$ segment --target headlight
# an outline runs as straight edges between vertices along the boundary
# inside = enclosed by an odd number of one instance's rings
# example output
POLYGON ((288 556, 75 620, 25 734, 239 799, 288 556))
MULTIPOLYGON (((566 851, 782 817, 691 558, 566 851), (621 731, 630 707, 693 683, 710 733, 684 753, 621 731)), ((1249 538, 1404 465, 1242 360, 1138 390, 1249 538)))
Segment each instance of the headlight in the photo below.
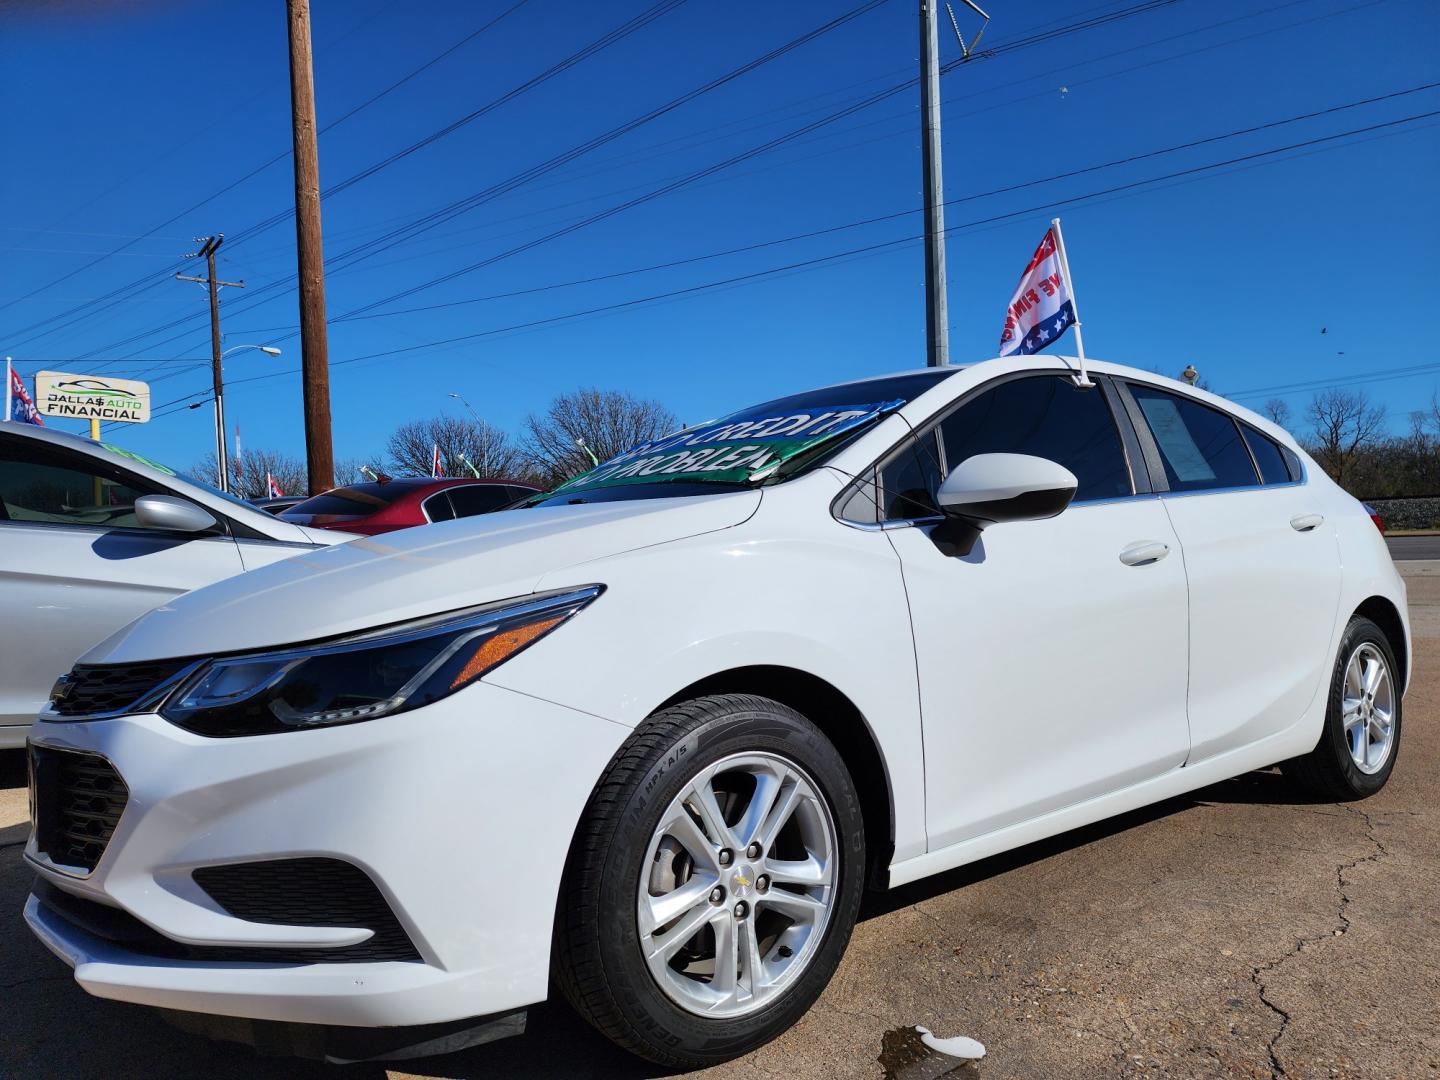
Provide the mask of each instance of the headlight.
POLYGON ((468 685, 558 627, 596 598, 604 587, 598 586, 473 608, 317 645, 207 661, 176 689, 158 711, 164 718, 184 729, 209 737, 236 737, 352 723, 426 706, 468 685))

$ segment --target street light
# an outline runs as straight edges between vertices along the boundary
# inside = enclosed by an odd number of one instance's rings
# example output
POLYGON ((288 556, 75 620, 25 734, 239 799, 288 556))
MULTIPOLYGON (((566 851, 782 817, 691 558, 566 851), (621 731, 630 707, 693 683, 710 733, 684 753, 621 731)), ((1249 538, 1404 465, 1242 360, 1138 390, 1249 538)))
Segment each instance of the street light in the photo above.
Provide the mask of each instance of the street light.
MULTIPOLYGON (((223 407, 223 384, 218 365, 215 376, 214 410, 216 438, 217 464, 219 475, 219 489, 229 492, 228 461, 225 437, 225 427, 223 407)), ((272 357, 281 356, 281 351, 278 347, 248 344, 242 344, 230 348, 221 353, 221 360, 232 353, 248 349, 258 350, 272 357)))
POLYGON ((482 428, 482 463, 486 477, 490 476, 489 457, 489 445, 488 424, 476 412, 467 400, 457 392, 448 392, 449 397, 460 401, 465 408, 482 428))

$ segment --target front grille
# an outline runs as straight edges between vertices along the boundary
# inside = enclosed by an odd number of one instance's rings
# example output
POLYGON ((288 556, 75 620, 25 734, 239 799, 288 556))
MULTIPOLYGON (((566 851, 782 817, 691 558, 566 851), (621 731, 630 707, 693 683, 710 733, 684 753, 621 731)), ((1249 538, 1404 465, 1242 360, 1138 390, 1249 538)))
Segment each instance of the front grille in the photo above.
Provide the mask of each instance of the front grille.
POLYGON ((58 865, 93 871, 113 835, 128 800, 128 786, 105 758, 91 754, 30 746, 35 836, 38 851, 58 865))
POLYGON ((229 914, 247 921, 276 925, 368 928, 374 932, 370 939, 341 949, 304 949, 319 961, 419 961, 419 954, 377 886, 362 869, 346 861, 328 858, 295 858, 204 867, 192 871, 192 878, 229 914))
POLYGON ((76 717, 119 712, 134 708, 190 662, 185 659, 132 664, 96 665, 78 665, 57 684, 51 703, 53 711, 61 717, 76 717))
POLYGON ((374 950, 364 952, 368 942, 342 949, 202 946, 187 945, 164 936, 128 912, 68 893, 46 881, 37 878, 32 888, 34 895, 50 911, 82 931, 136 955, 210 963, 269 963, 299 965, 320 963, 371 962, 386 960, 419 960, 412 946, 406 955, 376 955, 374 950))

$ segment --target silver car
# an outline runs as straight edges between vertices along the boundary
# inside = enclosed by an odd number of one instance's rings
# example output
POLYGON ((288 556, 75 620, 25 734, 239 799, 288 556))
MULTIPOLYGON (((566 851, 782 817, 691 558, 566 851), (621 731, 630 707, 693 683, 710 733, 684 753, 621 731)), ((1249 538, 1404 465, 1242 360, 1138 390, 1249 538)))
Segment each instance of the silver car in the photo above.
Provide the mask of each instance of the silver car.
POLYGON ((178 594, 311 549, 354 539, 350 533, 313 530, 280 520, 240 500, 116 448, 36 426, 0 421, 0 672, 0 749, 19 747, 55 681, 85 651, 142 614, 178 594))

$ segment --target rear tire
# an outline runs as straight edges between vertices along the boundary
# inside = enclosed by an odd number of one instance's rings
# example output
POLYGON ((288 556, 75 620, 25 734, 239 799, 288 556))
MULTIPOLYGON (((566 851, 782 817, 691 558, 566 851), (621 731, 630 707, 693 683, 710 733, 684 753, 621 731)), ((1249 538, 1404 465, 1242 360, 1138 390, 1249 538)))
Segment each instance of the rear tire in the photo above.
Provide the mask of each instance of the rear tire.
POLYGON ((1308 754, 1280 764, 1286 778, 1308 792, 1337 801, 1358 800, 1377 793, 1385 785, 1396 763, 1401 735, 1402 707, 1397 667, 1390 642, 1378 625, 1365 617, 1353 616, 1343 633, 1330 686, 1325 725, 1315 748, 1308 754))
POLYGON ((744 1054, 775 1037, 801 1017, 827 985, 848 943, 863 892, 865 845, 860 804, 850 774, 834 746, 812 722, 773 700, 747 695, 718 695, 677 704, 647 719, 612 759, 577 831, 562 887, 552 966, 556 984, 578 1013, 609 1038, 643 1058, 668 1067, 703 1068, 744 1054))

